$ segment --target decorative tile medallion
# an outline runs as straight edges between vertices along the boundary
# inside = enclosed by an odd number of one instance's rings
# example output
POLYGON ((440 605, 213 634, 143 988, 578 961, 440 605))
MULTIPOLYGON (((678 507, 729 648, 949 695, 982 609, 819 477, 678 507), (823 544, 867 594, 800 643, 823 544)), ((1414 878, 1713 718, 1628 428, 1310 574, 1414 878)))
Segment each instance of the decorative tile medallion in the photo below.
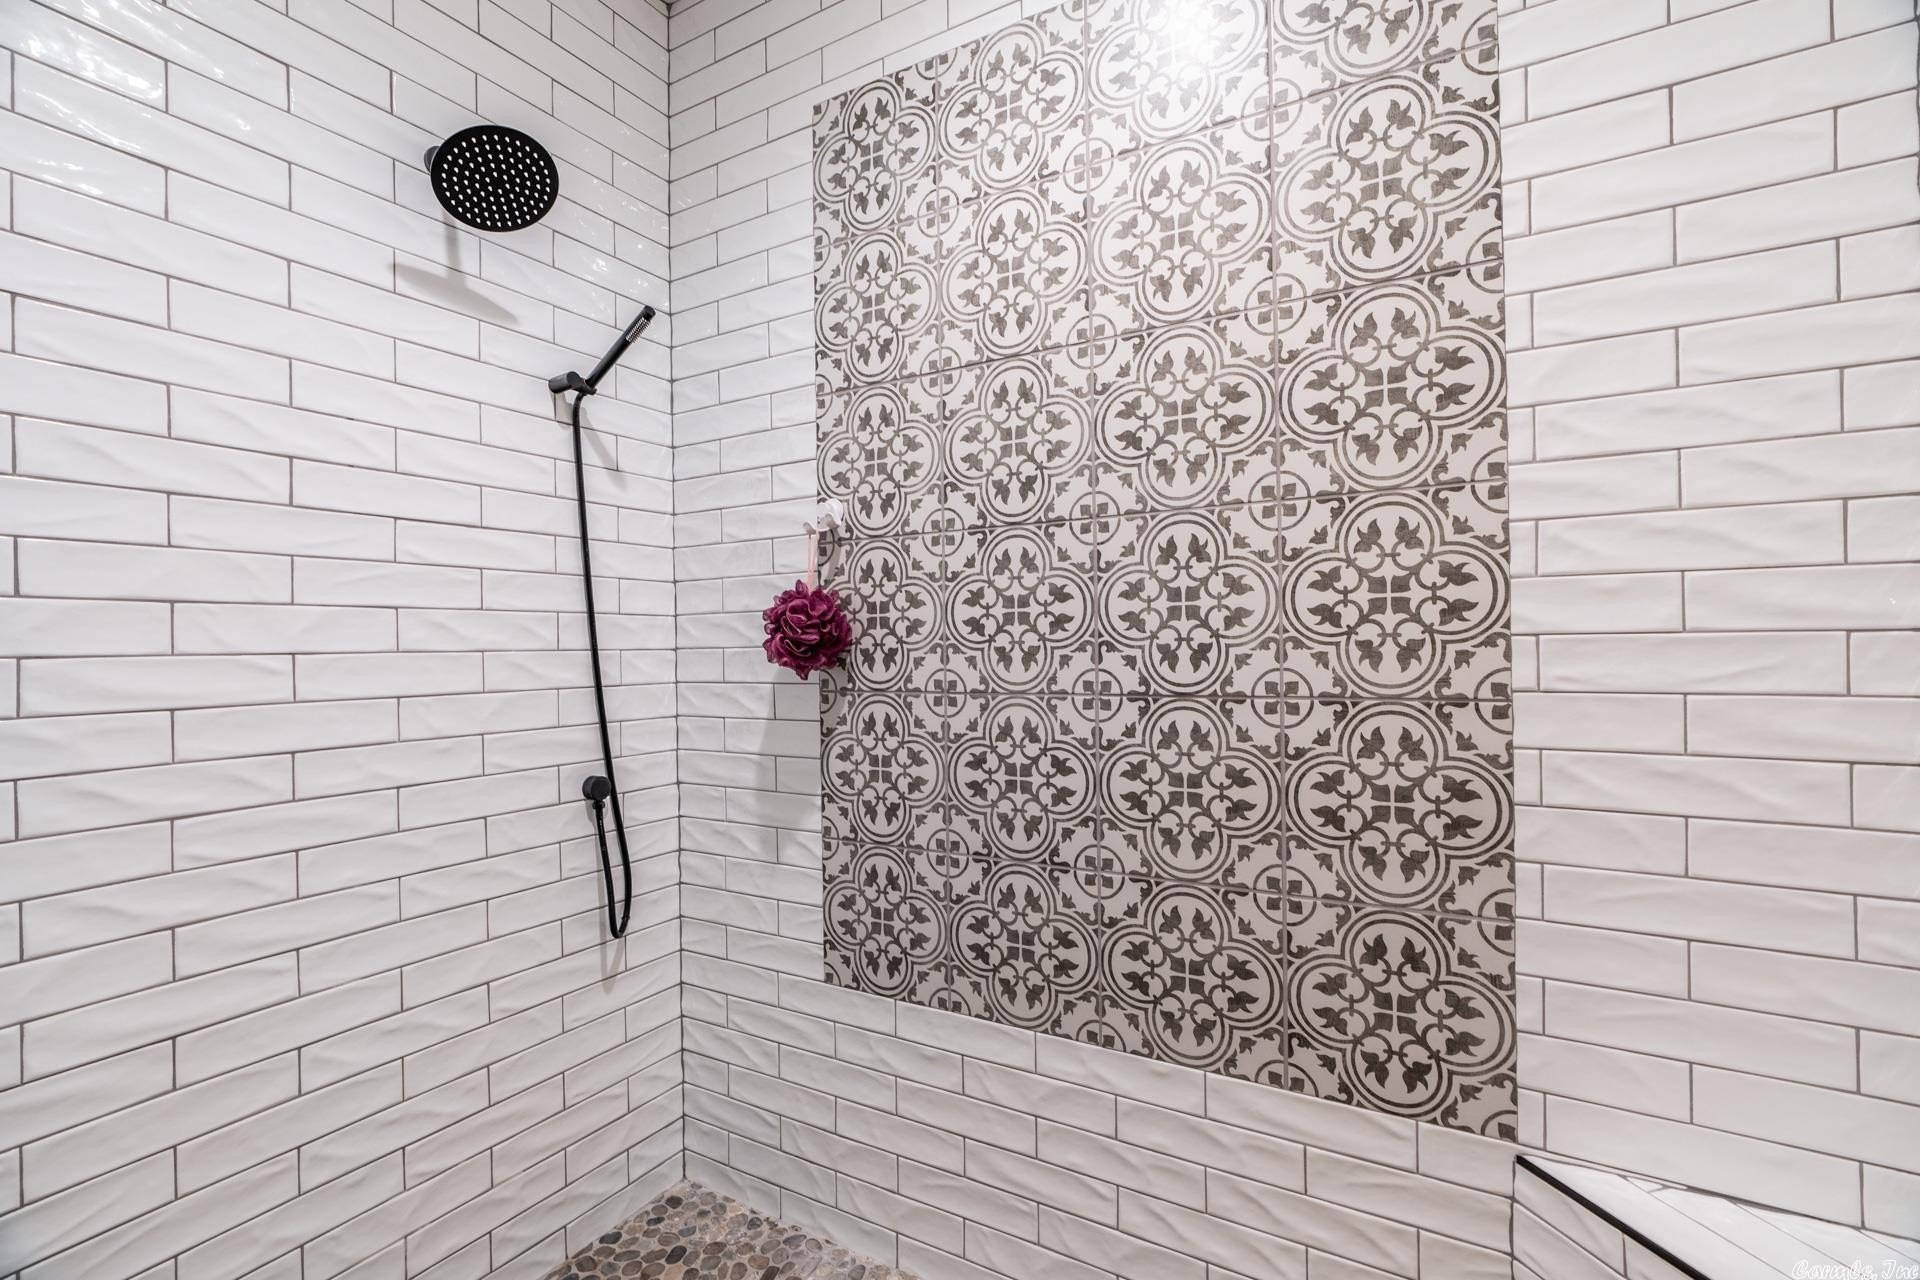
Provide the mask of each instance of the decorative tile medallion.
POLYGON ((850 533, 826 570, 857 626, 849 663, 822 682, 825 968, 835 983, 1420 1119, 1510 1137, 1514 1125, 1513 827, 1499 167, 1492 0, 1077 0, 824 103, 814 122, 819 488, 848 504, 850 533))

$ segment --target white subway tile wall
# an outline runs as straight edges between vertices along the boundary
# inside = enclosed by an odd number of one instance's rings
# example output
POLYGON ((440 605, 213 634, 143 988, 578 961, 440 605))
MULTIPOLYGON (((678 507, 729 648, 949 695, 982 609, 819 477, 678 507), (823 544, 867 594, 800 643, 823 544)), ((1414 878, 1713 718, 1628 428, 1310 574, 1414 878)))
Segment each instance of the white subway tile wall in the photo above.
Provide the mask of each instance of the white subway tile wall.
MULTIPOLYGON (((1912 226, 1920 220, 1914 0, 1503 0, 1516 629, 1523 1139, 1532 1145, 1911 1235, 1920 1233, 1913 1136, 1920 974, 1912 942, 1920 865, 1920 586, 1908 517, 1920 406, 1912 226)), ((763 662, 758 610, 805 565, 800 527, 814 504, 808 201, 812 103, 1048 6, 937 0, 682 0, 671 14, 677 629, 689 1175, 937 1280, 1027 1276, 1506 1278, 1510 1149, 1477 1139, 821 985, 816 691, 763 662)))
MULTIPOLYGON (((1920 1234, 1920 1199, 1913 1195, 1920 1111, 1878 1047, 1911 1064, 1920 967, 1911 942, 1920 892, 1920 705, 1910 695, 1920 603, 1908 496, 1920 487, 1913 234, 1920 217, 1915 128, 1915 7, 1911 0, 1775 0, 1663 6, 1544 0, 1503 22, 1510 224, 1533 229, 1510 242, 1512 332, 1539 374, 1516 398, 1513 478, 1516 599, 1517 740, 1537 754, 1538 806, 1521 810, 1522 930, 1522 1141, 1555 1152, 1907 1236, 1920 1234)), ((1538 1208, 1518 1210, 1517 1255, 1543 1277, 1553 1271, 1538 1208)))
POLYGON ((668 19, 659 0, 472 0, 436 8, 420 0, 10 0, 0 6, 0 602, 0 1277, 192 1280, 538 1276, 682 1173, 675 821, 669 327, 664 317, 588 405, 589 481, 617 747, 639 861, 633 933, 609 946, 580 778, 597 767, 566 435, 543 379, 590 362, 643 301, 665 308, 668 269, 668 19), (528 128, 556 153, 564 197, 546 222, 507 237, 482 237, 442 217, 421 167, 429 143, 483 117, 528 128))

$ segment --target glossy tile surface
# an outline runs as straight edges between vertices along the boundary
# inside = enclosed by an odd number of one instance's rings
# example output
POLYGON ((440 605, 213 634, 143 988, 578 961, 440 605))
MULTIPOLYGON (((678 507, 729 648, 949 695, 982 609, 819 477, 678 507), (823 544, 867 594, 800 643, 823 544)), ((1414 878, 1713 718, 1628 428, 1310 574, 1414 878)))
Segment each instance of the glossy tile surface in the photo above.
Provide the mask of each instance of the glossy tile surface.
POLYGON ((1402 1115, 1508 1137, 1514 1126, 1513 825, 1502 242, 1491 3, 1475 0, 1335 4, 1266 0, 1083 0, 832 99, 814 122, 819 488, 848 503, 852 534, 827 570, 858 628, 850 661, 822 682, 826 969, 835 983, 1402 1115))

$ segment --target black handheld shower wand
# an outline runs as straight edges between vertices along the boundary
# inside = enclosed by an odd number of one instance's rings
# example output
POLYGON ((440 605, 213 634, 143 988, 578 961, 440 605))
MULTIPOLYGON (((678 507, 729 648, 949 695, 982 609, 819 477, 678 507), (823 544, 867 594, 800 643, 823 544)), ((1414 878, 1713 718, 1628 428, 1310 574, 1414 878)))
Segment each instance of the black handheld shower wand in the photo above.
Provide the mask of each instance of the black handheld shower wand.
POLYGON ((557 395, 572 391, 584 394, 595 394, 599 383, 655 318, 656 310, 651 306, 643 306, 633 322, 621 332, 593 368, 584 378, 574 370, 549 379, 549 390, 557 395))
MULTIPOLYGON (((533 225, 554 208, 559 192, 559 170, 547 149, 530 135, 501 125, 484 124, 460 130, 426 152, 423 161, 437 198, 450 215, 467 225, 490 232, 517 231, 533 225)), ((611 935, 621 938, 629 925, 632 903, 632 869, 614 766, 597 627, 582 450, 581 404, 656 316, 655 308, 644 305, 635 321, 625 328, 586 377, 572 371, 548 380, 555 395, 572 392, 571 431, 587 628, 604 774, 591 775, 584 780, 581 793, 591 805, 596 828, 611 935), (611 808, 624 885, 617 911, 611 859, 606 832, 606 811, 611 808)))
POLYGON ((623 330, 586 377, 572 370, 549 380, 549 389, 557 395, 573 392, 570 414, 578 522, 587 629, 604 774, 589 775, 582 783, 582 794, 592 807, 607 901, 609 930, 613 938, 623 937, 630 920, 632 901, 632 870, 613 758, 598 637, 582 448, 581 410, 586 397, 596 393, 600 381, 655 318, 656 310, 644 305, 635 320, 623 330), (610 806, 624 884, 617 911, 605 817, 610 806))

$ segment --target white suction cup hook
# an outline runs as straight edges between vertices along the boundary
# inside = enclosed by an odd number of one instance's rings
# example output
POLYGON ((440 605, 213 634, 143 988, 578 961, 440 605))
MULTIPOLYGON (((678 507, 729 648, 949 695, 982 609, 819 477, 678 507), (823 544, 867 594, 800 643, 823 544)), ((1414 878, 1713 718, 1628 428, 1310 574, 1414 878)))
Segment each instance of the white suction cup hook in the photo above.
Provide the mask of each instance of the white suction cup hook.
POLYGON ((823 500, 818 504, 814 519, 805 526, 809 531, 817 534, 838 532, 844 525, 846 518, 846 506, 844 501, 837 498, 823 500))
POLYGON ((803 526, 809 536, 806 583, 810 586, 815 585, 819 568, 829 565, 838 547, 840 531, 844 528, 846 520, 846 505, 841 499, 827 499, 818 504, 814 517, 803 526))

